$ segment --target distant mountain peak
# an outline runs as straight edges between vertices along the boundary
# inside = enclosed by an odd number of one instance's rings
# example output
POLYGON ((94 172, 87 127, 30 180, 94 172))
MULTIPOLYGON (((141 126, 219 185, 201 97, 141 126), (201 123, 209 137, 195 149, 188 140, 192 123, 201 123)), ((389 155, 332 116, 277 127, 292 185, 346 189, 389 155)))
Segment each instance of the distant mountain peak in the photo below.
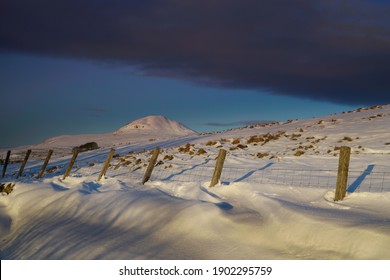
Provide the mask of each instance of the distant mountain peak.
POLYGON ((152 131, 156 132, 160 131, 164 134, 168 133, 173 134, 183 135, 195 133, 195 132, 177 121, 171 120, 164 116, 148 116, 138 119, 127 124, 116 131, 114 133, 119 134, 132 133, 138 131, 148 131, 152 132, 152 131))

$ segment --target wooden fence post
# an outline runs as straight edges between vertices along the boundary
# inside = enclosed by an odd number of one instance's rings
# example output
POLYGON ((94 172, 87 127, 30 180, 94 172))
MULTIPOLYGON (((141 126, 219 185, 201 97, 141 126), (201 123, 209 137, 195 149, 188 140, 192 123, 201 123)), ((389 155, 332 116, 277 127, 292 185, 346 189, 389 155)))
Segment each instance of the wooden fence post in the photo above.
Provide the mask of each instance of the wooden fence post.
POLYGON ((346 194, 346 190, 347 186, 348 176, 350 157, 351 149, 350 147, 342 146, 340 150, 338 173, 336 187, 336 191, 334 200, 336 201, 343 200, 346 194))
POLYGON ((216 163, 213 175, 212 180, 210 184, 210 187, 214 187, 219 181, 221 176, 224 163, 226 155, 226 150, 220 148, 216 163))
POLYGON ((79 151, 78 149, 74 149, 72 159, 71 157, 71 161, 70 161, 68 166, 62 179, 64 180, 69 174, 74 164, 74 162, 75 162, 78 155, 79 151))
POLYGON ((4 178, 6 173, 7 165, 8 165, 11 153, 10 149, 9 151, 8 149, 7 153, 3 168, 2 174, 2 178, 4 178))
POLYGON ((108 168, 111 160, 115 152, 115 149, 110 149, 110 151, 107 157, 100 174, 97 180, 98 181, 100 181, 103 176, 105 175, 108 168))
POLYGON ((47 156, 36 178, 38 179, 41 178, 51 157, 53 152, 54 151, 50 149, 48 152, 47 156))
POLYGON ((31 153, 31 150, 28 150, 26 153, 26 154, 21 166, 16 178, 19 178, 22 174, 26 164, 31 153))
POLYGON ((146 171, 143 178, 142 183, 143 184, 145 184, 150 178, 157 160, 158 156, 160 152, 160 147, 159 149, 158 147, 153 150, 153 153, 146 171))

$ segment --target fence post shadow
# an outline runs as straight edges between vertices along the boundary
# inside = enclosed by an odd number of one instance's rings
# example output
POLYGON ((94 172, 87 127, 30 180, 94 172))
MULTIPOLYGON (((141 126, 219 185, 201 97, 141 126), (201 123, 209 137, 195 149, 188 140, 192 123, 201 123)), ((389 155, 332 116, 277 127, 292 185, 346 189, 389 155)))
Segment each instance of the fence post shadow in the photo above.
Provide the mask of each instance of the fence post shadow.
POLYGON ((170 180, 175 177, 180 175, 188 171, 193 170, 198 167, 204 165, 206 165, 210 160, 211 159, 207 159, 206 161, 199 164, 196 164, 188 168, 183 169, 180 171, 176 173, 170 175, 165 178, 161 179, 162 181, 166 181, 170 180))
POLYGON ((256 171, 261 171, 266 169, 274 164, 275 163, 271 162, 262 167, 258 169, 255 169, 250 171, 246 174, 239 178, 233 181, 234 182, 240 182, 248 178, 253 175, 256 171))
POLYGON ((375 166, 374 164, 371 164, 367 166, 366 170, 364 170, 362 174, 348 187, 347 191, 348 193, 352 193, 356 191, 357 189, 363 182, 368 175, 370 175, 373 170, 375 166))

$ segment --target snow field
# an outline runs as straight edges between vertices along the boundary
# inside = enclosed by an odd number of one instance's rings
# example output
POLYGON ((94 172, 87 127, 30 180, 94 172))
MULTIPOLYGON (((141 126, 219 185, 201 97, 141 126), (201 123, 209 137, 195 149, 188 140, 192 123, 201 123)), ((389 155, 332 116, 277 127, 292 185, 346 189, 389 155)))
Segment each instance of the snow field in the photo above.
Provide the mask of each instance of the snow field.
MULTIPOLYGON (((12 194, 0 197, 0 259, 244 259, 390 259, 390 206, 389 149, 390 105, 326 117, 258 126, 207 134, 156 138, 151 141, 152 132, 145 132, 129 144, 124 144, 111 134, 103 135, 101 149, 80 154, 70 176, 62 181, 62 175, 71 156, 53 159, 47 167, 58 167, 53 173, 46 173, 42 179, 34 179, 43 160, 33 159, 29 161, 22 178, 15 180, 12 174, 18 171, 19 163, 11 164, 3 181, 15 181, 16 185, 12 194), (333 202, 335 179, 332 172, 337 171, 338 149, 342 145, 352 146, 349 186, 351 191, 343 201, 333 202), (220 184, 213 188, 209 186, 217 152, 222 147, 228 152, 220 184), (164 148, 151 179, 144 185, 140 184, 151 150, 157 146, 164 148), (106 175, 100 182, 96 181, 108 151, 114 145, 116 154, 106 175)), ((62 149, 70 148, 74 143, 64 136, 48 142, 62 149)), ((130 136, 120 135, 121 141, 130 136)))

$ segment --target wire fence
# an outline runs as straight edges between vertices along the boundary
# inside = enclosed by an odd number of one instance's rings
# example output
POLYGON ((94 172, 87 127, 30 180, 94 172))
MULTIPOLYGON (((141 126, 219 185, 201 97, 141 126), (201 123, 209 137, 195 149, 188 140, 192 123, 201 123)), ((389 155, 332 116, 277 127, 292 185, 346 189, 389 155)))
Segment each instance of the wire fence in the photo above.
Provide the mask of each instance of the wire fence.
MULTIPOLYGON (((221 185, 228 185, 239 182, 257 184, 271 184, 295 187, 321 188, 326 189, 334 189, 336 184, 338 171, 335 169, 298 169, 278 168, 271 162, 264 166, 258 167, 250 167, 224 166, 221 178, 221 185)), ((155 166, 150 181, 175 182, 210 182, 213 174, 215 161, 209 159, 208 161, 190 164, 180 163, 166 164, 155 166)), ((374 166, 369 166, 365 171, 349 170, 348 185, 347 192, 390 192, 390 171, 374 171, 374 166)), ((147 166, 125 166, 118 164, 110 166, 106 173, 106 178, 115 178, 119 180, 127 180, 137 183, 141 182, 147 166)), ((72 170, 72 176, 79 177, 88 176, 97 178, 101 171, 103 164, 95 164, 93 166, 77 167, 72 170)))
MULTIPOLYGON (((30 156, 30 160, 43 160, 47 157, 48 149, 33 149, 31 152, 30 156)), ((9 163, 17 163, 22 162, 25 156, 26 152, 27 151, 13 151, 10 156, 11 156, 10 159, 9 163)), ((53 151, 53 158, 59 158, 71 154, 71 148, 54 148, 53 151)), ((3 165, 6 157, 6 151, 4 151, 0 153, 0 163, 3 165)))
MULTIPOLYGON (((338 171, 334 169, 309 169, 279 168, 278 163, 270 162, 262 166, 233 166, 225 165, 223 169, 220 181, 222 185, 228 185, 239 182, 257 184, 271 184, 295 187, 321 188, 328 189, 335 189, 338 171)), ((210 182, 213 174, 215 164, 215 160, 208 159, 208 160, 201 162, 181 163, 168 161, 155 167, 150 179, 151 181, 174 182, 210 182)), ((390 170, 383 170, 374 165, 368 165, 365 170, 349 170, 349 174, 347 188, 347 192, 390 192, 390 170)), ((112 161, 111 165, 106 173, 106 177, 136 183, 141 182, 146 170, 146 164, 135 165, 125 165, 118 161, 112 161)), ((93 162, 77 161, 70 174, 74 177, 89 177, 97 179, 103 167, 103 163, 99 162, 93 162)), ((65 161, 62 165, 56 164, 52 165, 48 165, 45 177, 62 175, 67 167, 65 161)), ((39 163, 32 166, 26 167, 24 173, 24 177, 32 177, 39 173, 40 167, 39 163)), ((19 164, 15 162, 13 171, 8 174, 9 178, 16 175, 19 164)))

